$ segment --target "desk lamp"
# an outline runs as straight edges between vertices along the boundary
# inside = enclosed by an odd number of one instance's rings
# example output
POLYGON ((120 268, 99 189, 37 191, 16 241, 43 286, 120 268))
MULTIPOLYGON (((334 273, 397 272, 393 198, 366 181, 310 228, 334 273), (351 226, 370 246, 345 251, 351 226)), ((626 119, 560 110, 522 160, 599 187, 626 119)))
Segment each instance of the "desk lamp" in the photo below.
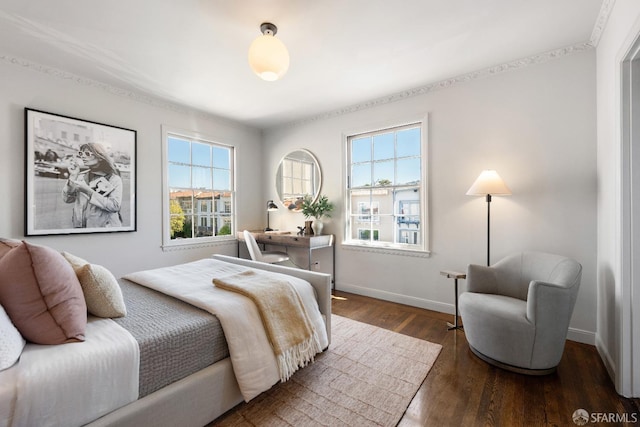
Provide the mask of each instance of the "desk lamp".
POLYGON ((273 200, 269 200, 267 203, 267 226, 264 231, 273 231, 269 224, 269 212, 276 211, 278 210, 278 208, 276 204, 275 204, 273 200))

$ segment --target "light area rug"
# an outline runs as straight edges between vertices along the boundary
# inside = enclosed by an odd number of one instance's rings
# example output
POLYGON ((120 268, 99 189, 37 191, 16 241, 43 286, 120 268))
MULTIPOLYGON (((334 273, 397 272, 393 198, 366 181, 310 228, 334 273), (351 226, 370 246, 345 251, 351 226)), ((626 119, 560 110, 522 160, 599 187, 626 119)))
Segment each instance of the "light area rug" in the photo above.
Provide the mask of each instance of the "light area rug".
POLYGON ((332 314, 332 335, 330 348, 317 356, 314 363, 296 372, 288 381, 278 384, 247 403, 243 403, 212 423, 208 427, 281 426, 395 426, 401 419, 405 411, 432 367, 442 347, 435 344, 332 314))

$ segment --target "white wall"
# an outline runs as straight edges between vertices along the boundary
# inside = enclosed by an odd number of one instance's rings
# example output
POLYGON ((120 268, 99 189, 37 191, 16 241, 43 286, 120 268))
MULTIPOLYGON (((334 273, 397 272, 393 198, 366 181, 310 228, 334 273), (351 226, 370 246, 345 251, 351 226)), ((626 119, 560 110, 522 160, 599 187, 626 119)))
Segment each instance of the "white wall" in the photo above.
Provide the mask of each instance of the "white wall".
POLYGON ((597 210, 598 216, 598 297, 597 346, 613 378, 618 392, 627 396, 631 395, 631 353, 629 348, 631 341, 628 328, 623 334, 622 323, 631 321, 623 318, 623 307, 629 294, 624 295, 622 287, 622 232, 621 223, 622 215, 621 182, 622 173, 621 118, 621 96, 620 64, 634 40, 640 33, 640 2, 633 0, 617 0, 611 13, 597 49, 598 140, 597 144, 598 194, 597 210))
MULTIPOLYGON (((279 160, 288 151, 303 147, 314 153, 319 160, 323 175, 322 193, 337 204, 337 212, 325 226, 327 231, 337 235, 337 289, 453 313, 453 284, 438 273, 444 269, 465 271, 468 263, 484 264, 486 260, 486 203, 484 198, 465 196, 466 191, 483 169, 496 169, 514 193, 509 197, 494 197, 492 204, 492 262, 514 251, 531 250, 547 251, 576 258, 583 266, 583 279, 571 325, 570 339, 593 343, 596 327, 596 139, 595 52, 591 50, 541 64, 472 81, 429 93, 326 119, 295 124, 265 131, 264 192, 271 198, 277 199, 273 182, 279 160), (339 244, 343 238, 343 135, 352 131, 369 130, 427 115, 429 120, 430 257, 422 258, 347 249, 339 244)), ((293 229, 304 222, 302 215, 281 210, 271 216, 272 228, 293 229)))
POLYGON ((262 188, 255 184, 262 175, 262 148, 260 132, 242 125, 192 112, 188 113, 155 106, 110 93, 94 84, 78 83, 62 74, 37 71, 34 67, 0 62, 0 189, 0 236, 20 239, 24 238, 24 157, 25 150, 24 125, 24 108, 28 107, 58 114, 136 130, 137 134, 138 177, 137 186, 137 232, 84 235, 28 237, 29 241, 67 251, 107 267, 118 277, 128 272, 207 257, 214 252, 235 255, 237 250, 234 242, 220 246, 165 252, 161 249, 162 188, 161 125, 201 132, 221 142, 233 144, 237 146, 238 198, 237 202, 239 227, 262 226, 262 188))
MULTIPOLYGON (((596 326, 596 200, 595 53, 591 51, 508 72, 352 113, 266 131, 262 139, 258 131, 224 120, 153 106, 110 93, 97 87, 18 65, 0 62, 0 177, 0 237, 24 238, 24 108, 27 107, 138 130, 138 231, 133 233, 30 237, 30 241, 68 251, 108 267, 118 276, 131 271, 193 260, 217 252, 235 254, 235 244, 178 251, 161 251, 161 124, 197 131, 238 146, 238 228, 262 228, 265 222, 263 206, 267 199, 276 199, 274 179, 278 162, 287 151, 306 147, 318 157, 323 173, 323 191, 338 207, 326 230, 337 234, 337 288, 353 292, 453 313, 453 292, 451 283, 439 275, 441 269, 465 270, 468 263, 485 263, 486 204, 483 198, 465 196, 465 192, 483 168, 496 168, 514 193, 509 197, 495 197, 492 203, 492 257, 494 261, 511 252, 523 250, 544 250, 574 257, 584 265, 582 285, 572 320, 570 338, 593 343, 596 326), (429 114, 430 257, 420 258, 345 249, 339 244, 343 236, 343 135, 348 132, 388 125, 429 114)), ((283 210, 270 214, 273 228, 292 229, 303 223, 303 216, 283 210)), ((326 270, 329 259, 325 256, 321 263, 326 270)))

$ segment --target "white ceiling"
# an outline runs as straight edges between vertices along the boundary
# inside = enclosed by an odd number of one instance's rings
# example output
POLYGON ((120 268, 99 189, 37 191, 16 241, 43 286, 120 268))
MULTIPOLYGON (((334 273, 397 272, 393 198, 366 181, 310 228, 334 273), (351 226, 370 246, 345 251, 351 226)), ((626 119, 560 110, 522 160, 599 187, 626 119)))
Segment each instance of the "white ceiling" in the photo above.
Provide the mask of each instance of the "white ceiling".
POLYGON ((300 120, 518 59, 590 41, 598 20, 603 0, 194 0, 0 0, 0 56, 11 57, 58 69, 135 93, 148 95, 262 128, 300 120), (278 82, 264 82, 253 74, 247 63, 247 51, 262 22, 272 22, 278 26, 278 36, 288 48, 291 58, 290 71, 278 82))

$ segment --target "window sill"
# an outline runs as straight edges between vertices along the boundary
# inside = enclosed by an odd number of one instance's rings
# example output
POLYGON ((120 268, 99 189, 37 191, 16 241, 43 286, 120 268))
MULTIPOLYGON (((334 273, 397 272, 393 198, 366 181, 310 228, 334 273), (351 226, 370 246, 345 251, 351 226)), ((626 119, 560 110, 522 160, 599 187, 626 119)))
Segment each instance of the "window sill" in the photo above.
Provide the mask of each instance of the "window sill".
POLYGON ((237 240, 234 236, 226 236, 228 237, 221 238, 214 240, 210 240, 202 241, 197 239, 193 239, 175 240, 161 246, 163 252, 170 252, 184 250, 195 249, 225 245, 236 244, 237 240))
POLYGON ((375 246, 352 242, 343 242, 341 246, 343 249, 362 252, 369 252, 383 254, 405 256, 411 257, 426 258, 430 257, 430 251, 424 250, 409 249, 387 246, 375 246))

